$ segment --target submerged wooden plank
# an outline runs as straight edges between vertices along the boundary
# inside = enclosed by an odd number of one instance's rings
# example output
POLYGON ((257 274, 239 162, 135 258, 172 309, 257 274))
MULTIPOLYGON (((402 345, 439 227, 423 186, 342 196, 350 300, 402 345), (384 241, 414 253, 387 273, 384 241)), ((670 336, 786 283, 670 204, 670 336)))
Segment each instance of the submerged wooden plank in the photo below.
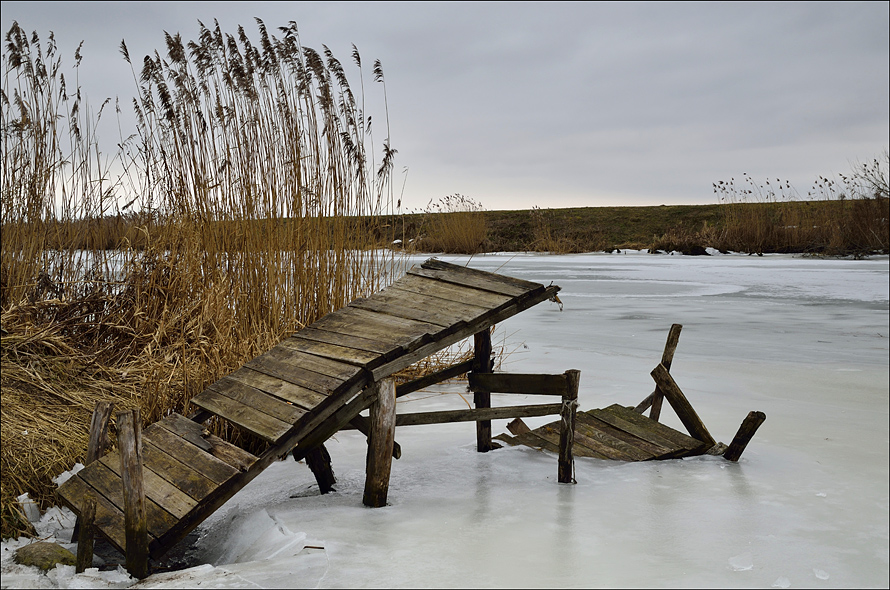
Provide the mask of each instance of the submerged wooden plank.
POLYGON ((641 452, 625 442, 597 429, 593 428, 579 421, 576 425, 576 433, 575 444, 589 448, 613 460, 632 461, 640 461, 652 458, 651 454, 641 452))
POLYGON ((609 423, 613 423, 613 416, 621 420, 644 427, 645 429, 679 447, 691 451, 695 451, 705 446, 702 442, 652 419, 640 415, 632 410, 618 404, 614 404, 604 409, 598 409, 592 410, 588 413, 609 423))
POLYGON ((240 401, 232 399, 213 389, 208 388, 191 400, 193 404, 225 419, 243 429, 273 443, 277 441, 279 437, 286 433, 291 426, 291 422, 285 422, 267 414, 240 401))
POLYGON ((202 425, 177 414, 171 414, 155 425, 166 429, 193 444, 200 446, 196 441, 201 440, 210 446, 209 453, 215 457, 227 463, 239 471, 245 471, 257 461, 257 457, 248 452, 208 432, 202 425))
POLYGON ((669 458, 684 450, 666 440, 648 433, 643 429, 629 423, 625 423, 620 428, 586 413, 578 413, 579 422, 589 427, 608 434, 646 452, 648 456, 646 460, 651 458, 658 459, 669 458), (660 445, 648 439, 659 440, 660 445))
MULTIPOLYGON (((479 274, 455 272, 451 270, 441 270, 415 267, 408 271, 408 274, 442 281, 460 286, 474 288, 512 297, 523 295, 532 289, 521 287, 508 283, 493 280, 487 276, 479 274)), ((536 289, 542 289, 544 285, 536 285, 536 289)))
POLYGON ((326 399, 327 395, 247 367, 243 367, 228 375, 225 379, 234 380, 294 404, 306 410, 311 410, 326 399))
MULTIPOLYGON (((559 438, 560 436, 558 428, 549 425, 545 425, 530 432, 516 437, 518 439, 533 435, 545 440, 553 446, 547 450, 556 449, 552 452, 559 453, 559 438)), ((573 452, 575 456, 602 458, 604 455, 597 450, 581 442, 576 439, 573 446, 573 452)))

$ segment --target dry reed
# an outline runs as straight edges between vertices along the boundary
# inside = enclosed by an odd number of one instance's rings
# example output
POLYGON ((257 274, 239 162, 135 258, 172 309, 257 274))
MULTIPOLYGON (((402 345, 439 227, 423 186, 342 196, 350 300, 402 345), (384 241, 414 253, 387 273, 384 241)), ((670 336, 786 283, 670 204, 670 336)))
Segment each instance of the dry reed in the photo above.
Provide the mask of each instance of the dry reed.
MULTIPOLYGON (((144 420, 151 423, 170 411, 187 412, 189 399, 224 374, 320 316, 389 283, 400 271, 401 258, 371 247, 385 231, 375 226, 378 213, 393 213, 391 176, 394 155, 387 129, 378 161, 362 91, 354 95, 342 65, 326 47, 321 53, 301 45, 294 22, 273 35, 257 20, 260 42, 255 46, 240 26, 235 36, 199 23, 199 39, 186 43, 178 36, 165 35, 166 53, 147 56, 135 76, 137 129, 120 140, 121 152, 108 157, 100 153, 96 129, 108 100, 94 113, 78 88, 69 88, 52 34, 46 43, 14 24, 7 34, 3 56, 2 173, 2 259, 0 263, 0 307, 2 311, 2 484, 3 538, 28 531, 13 500, 25 490, 44 506, 53 502, 51 478, 84 457, 89 415, 97 399, 114 400, 119 407, 141 406, 144 420)), ((362 59, 354 47, 351 57, 362 80, 362 59)), ((218 433, 237 441, 242 434, 214 426, 218 433)), ((375 81, 384 83, 380 62, 372 68, 375 81)), ((242 444, 258 446, 258 441, 242 438, 242 444)))

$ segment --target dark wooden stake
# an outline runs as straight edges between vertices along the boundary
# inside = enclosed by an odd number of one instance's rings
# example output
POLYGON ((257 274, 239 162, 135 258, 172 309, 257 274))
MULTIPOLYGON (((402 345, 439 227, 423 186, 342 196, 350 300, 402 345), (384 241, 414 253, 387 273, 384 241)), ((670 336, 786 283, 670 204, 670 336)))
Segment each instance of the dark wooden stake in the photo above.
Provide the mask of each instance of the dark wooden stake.
MULTIPOLYGON (((474 360, 473 371, 477 373, 490 373, 492 369, 492 346, 489 328, 474 334, 474 360)), ((477 438, 477 452, 487 452, 492 450, 491 429, 491 420, 481 420, 476 422, 477 438)), ((474 392, 474 407, 479 408, 491 408, 491 392, 481 390, 474 392)))
POLYGON ((142 439, 140 414, 138 409, 117 413, 118 437, 121 460, 121 472, 124 496, 126 568, 131 575, 140 579, 148 576, 148 540, 144 490, 142 475, 142 439))
POLYGON ((305 457, 306 463, 317 480, 321 494, 325 494, 333 490, 333 486, 336 482, 333 470, 331 464, 331 458, 325 446, 321 444, 308 451, 305 457))
POLYGON ((672 407, 691 436, 707 444, 709 448, 717 443, 710 434, 702 421, 668 371, 663 365, 659 364, 651 373, 652 376, 672 407))
MULTIPOLYGON (((85 466, 90 464, 103 456, 108 448, 107 429, 114 403, 111 402, 99 401, 94 409, 91 419, 90 428, 90 434, 85 461, 85 466)), ((72 535, 72 542, 80 540, 81 518, 78 515, 72 535)), ((92 539, 89 544, 92 548, 92 539)))
POLYGON ((87 568, 92 567, 94 539, 94 522, 95 516, 96 500, 94 496, 89 495, 84 498, 83 507, 77 521, 79 528, 77 539, 76 573, 83 573, 87 568))
POLYGON ((766 419, 765 413, 757 411, 751 411, 744 420, 728 448, 723 454, 724 458, 734 462, 738 461, 746 447, 760 426, 766 419))
MULTIPOLYGON (((637 412, 641 414, 651 407, 650 416, 652 419, 658 421, 662 407, 664 396, 663 392, 656 386, 655 390, 633 409, 637 412)), ((677 347, 682 325, 678 324, 673 324, 669 332, 663 353, 661 364, 670 370, 674 354, 677 347)))
POLYGON ((560 426, 558 472, 558 482, 563 483, 576 483, 573 474, 573 446, 580 375, 580 371, 576 370, 565 371, 566 379, 566 390, 563 397, 560 426))
POLYGON ((363 504, 370 507, 381 507, 386 505, 392 462, 392 451, 394 438, 396 410, 395 398, 395 385, 391 379, 385 379, 374 385, 378 391, 376 398, 370 408, 370 428, 368 440, 368 450, 366 466, 366 479, 363 500, 363 504))

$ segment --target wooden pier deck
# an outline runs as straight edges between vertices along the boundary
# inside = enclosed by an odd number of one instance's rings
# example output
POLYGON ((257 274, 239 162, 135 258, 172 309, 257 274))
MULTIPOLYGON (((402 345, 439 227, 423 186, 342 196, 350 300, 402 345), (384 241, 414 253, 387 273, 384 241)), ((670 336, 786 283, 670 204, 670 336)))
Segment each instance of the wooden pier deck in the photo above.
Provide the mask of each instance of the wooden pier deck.
MULTIPOLYGON (((486 334, 491 326, 556 295, 559 288, 457 266, 431 259, 416 267, 386 289, 325 316, 208 387, 191 401, 202 410, 190 418, 174 414, 143 429, 141 444, 141 472, 148 537, 148 555, 160 557, 272 463, 292 451, 295 458, 304 457, 349 423, 367 433, 367 421, 358 414, 376 401, 380 380, 464 338, 486 334), (210 434, 201 424, 215 415, 269 442, 269 449, 257 457, 210 434)), ((126 554, 127 538, 125 531, 127 504, 121 457, 113 452, 95 460, 57 489, 59 499, 80 516, 89 496, 96 499, 93 527, 121 552, 126 554)))
MULTIPOLYGON (((574 456, 626 461, 639 461, 672 459, 704 454, 713 445, 698 440, 623 406, 616 404, 606 408, 577 413, 573 446, 574 456)), ((558 452, 559 421, 531 430, 520 421, 513 421, 511 428, 515 436, 503 434, 493 437, 510 445, 523 445, 538 449, 558 452)))

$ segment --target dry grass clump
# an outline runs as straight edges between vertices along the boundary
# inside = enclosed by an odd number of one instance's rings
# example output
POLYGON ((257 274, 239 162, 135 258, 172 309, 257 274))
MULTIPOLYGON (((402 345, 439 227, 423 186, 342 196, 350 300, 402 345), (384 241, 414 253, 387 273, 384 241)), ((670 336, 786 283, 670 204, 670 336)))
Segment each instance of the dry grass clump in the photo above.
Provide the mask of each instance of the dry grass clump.
POLYGON ((474 254, 482 251, 486 238, 485 212, 481 204, 468 197, 458 194, 454 194, 430 202, 425 210, 421 230, 421 236, 415 243, 419 251, 470 254, 474 254))
MULTIPOLYGON (((89 417, 97 400, 114 400, 119 409, 139 406, 146 424, 172 411, 188 412, 188 400, 213 382, 318 317, 391 282, 400 271, 401 260, 371 247, 382 234, 375 214, 393 212, 391 174, 395 152, 387 136, 378 162, 361 94, 353 94, 342 65, 326 47, 322 54, 300 45, 295 23, 283 28, 279 39, 257 21, 261 44, 253 45, 242 27, 235 36, 200 24, 198 40, 186 43, 178 36, 165 36, 166 54, 146 56, 136 77, 137 130, 121 139, 122 151, 107 158, 100 152, 95 130, 103 111, 91 112, 80 89, 67 87, 53 36, 42 46, 36 33, 28 35, 15 23, 7 35, 3 56, 2 165, 2 255, 0 259, 0 308, 2 312, 2 491, 3 538, 28 531, 13 500, 26 490, 44 506, 53 501, 51 478, 84 457, 89 417)), ((214 431, 237 443, 241 434, 215 423, 214 431)), ((361 78, 361 59, 356 49, 351 56, 361 78)), ((382 84, 383 70, 377 61, 373 78, 382 84)), ((248 448, 258 441, 239 439, 248 448)))
POLYGON ((788 182, 758 184, 745 173, 741 186, 737 187, 734 180, 714 184, 714 192, 725 205, 724 231, 714 245, 719 248, 761 254, 767 252, 800 252, 816 254, 861 256, 876 253, 890 253, 890 195, 888 191, 888 170, 890 166, 890 156, 886 151, 882 158, 855 167, 850 176, 840 175, 835 179, 820 177, 803 200, 788 182))

